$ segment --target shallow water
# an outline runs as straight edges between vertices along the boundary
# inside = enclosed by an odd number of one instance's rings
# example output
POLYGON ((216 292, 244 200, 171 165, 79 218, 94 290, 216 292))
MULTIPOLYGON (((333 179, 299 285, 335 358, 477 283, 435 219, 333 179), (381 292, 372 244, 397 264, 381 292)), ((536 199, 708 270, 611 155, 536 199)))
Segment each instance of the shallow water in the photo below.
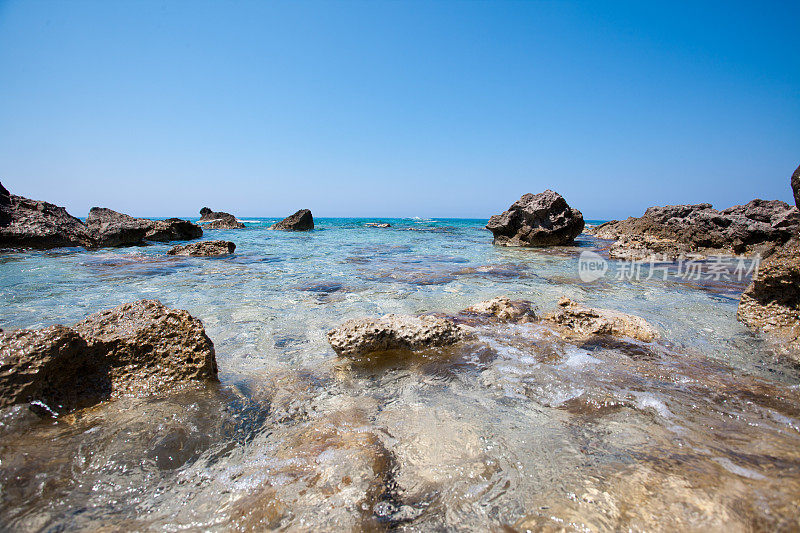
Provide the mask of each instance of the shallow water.
POLYGON ((542 250, 495 248, 481 220, 386 219, 393 228, 364 228, 367 219, 318 219, 313 233, 267 231, 272 219, 258 219, 242 230, 206 231, 204 238, 233 240, 238 246, 234 256, 213 259, 164 256, 167 245, 97 251, 67 250, 0 256, 0 328, 9 329, 73 323, 92 312, 142 298, 155 298, 200 317, 216 347, 221 383, 148 399, 124 399, 53 420, 38 418, 23 406, 4 411, 0 423, 0 524, 7 530, 65 530, 105 527, 109 530, 261 529, 314 530, 446 529, 647 530, 800 530, 800 374, 735 320, 738 294, 748 282, 687 281, 679 278, 615 281, 612 274, 588 284, 578 277, 578 254, 608 245, 584 234, 574 247, 542 250), (348 318, 387 313, 455 312, 499 294, 531 300, 545 313, 562 297, 640 315, 658 327, 662 338, 651 344, 596 339, 578 344, 565 342, 542 324, 506 325, 477 322, 478 340, 421 355, 412 361, 390 360, 377 367, 339 361, 326 341, 325 332, 348 318))

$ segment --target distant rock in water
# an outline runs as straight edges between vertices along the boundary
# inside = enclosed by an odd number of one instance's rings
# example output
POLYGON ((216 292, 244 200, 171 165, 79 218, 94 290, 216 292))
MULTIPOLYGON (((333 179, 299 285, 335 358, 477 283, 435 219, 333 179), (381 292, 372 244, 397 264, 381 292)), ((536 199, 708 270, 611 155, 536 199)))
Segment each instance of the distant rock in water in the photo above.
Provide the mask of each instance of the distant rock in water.
POLYGON ((545 316, 545 320, 557 325, 566 336, 609 335, 627 337, 646 342, 652 342, 658 335, 657 330, 646 321, 640 317, 623 313, 615 310, 587 308, 566 298, 562 298, 558 303, 559 307, 554 311, 545 316))
POLYGON ((796 207, 800 209, 800 166, 794 171, 794 172, 791 178, 791 184, 795 201, 796 207))
POLYGON ((200 226, 191 222, 177 218, 171 218, 164 220, 149 221, 153 224, 145 236, 146 240, 161 242, 166 242, 180 240, 190 240, 202 237, 203 231, 200 226))
POLYGON ((0 334, 0 408, 18 403, 39 402, 55 413, 88 406, 107 399, 129 395, 137 396, 163 392, 190 381, 217 381, 217 368, 213 344, 206 334, 201 322, 186 311, 171 309, 154 300, 143 300, 91 315, 72 327, 54 326, 38 330, 20 330, 0 334))
POLYGON ((386 223, 369 222, 365 224, 365 227, 383 228, 387 228, 391 227, 391 224, 387 223, 386 223))
POLYGON ((128 215, 117 212, 106 208, 92 207, 87 217, 86 224, 98 247, 112 247, 142 245, 146 234, 152 227, 152 221, 134 218, 128 215))
POLYGON ((311 211, 307 209, 301 209, 292 215, 279 222, 272 225, 271 229, 276 230, 299 231, 314 230, 314 223, 311 211))
POLYGON ((180 246, 176 246, 170 249, 167 253, 168 255, 191 256, 219 256, 232 254, 237 246, 233 242, 218 240, 216 241, 202 241, 180 246))
POLYGON ((383 352, 395 350, 414 351, 427 348, 451 345, 465 339, 468 335, 465 329, 448 319, 429 316, 415 316, 390 314, 377 319, 373 318, 353 319, 328 332, 328 339, 335 352, 340 356, 353 357, 366 356, 376 352, 383 352))
POLYGON ((800 237, 795 236, 761 262, 750 284, 741 297, 736 318, 752 328, 770 333, 782 340, 782 350, 793 362, 800 363, 800 237))
POLYGON ((610 248, 611 257, 619 259, 644 259, 652 255, 662 255, 672 258, 692 254, 707 256, 725 254, 747 254, 766 251, 773 246, 783 244, 797 231, 800 218, 797 208, 779 200, 768 201, 757 199, 744 205, 736 206, 720 211, 713 209, 711 204, 681 205, 648 208, 641 218, 632 217, 622 221, 611 221, 593 228, 589 232, 600 238, 617 240, 610 248))
POLYGON ((77 218, 70 215, 64 208, 43 201, 31 200, 20 196, 12 195, 0 182, 0 248, 20 248, 43 249, 74 246, 94 247, 95 243, 84 223, 77 218))
POLYGON ((215 212, 207 207, 203 207, 200 211, 201 218, 200 218, 199 222, 202 227, 206 229, 241 229, 245 227, 245 225, 237 220, 236 217, 231 214, 224 212, 215 212))
POLYGON ((549 189, 539 194, 525 194, 506 211, 499 215, 492 216, 486 227, 494 234, 494 244, 506 246, 530 246, 535 247, 565 245, 570 244, 582 231, 585 225, 582 213, 576 209, 570 207, 561 195, 549 189))

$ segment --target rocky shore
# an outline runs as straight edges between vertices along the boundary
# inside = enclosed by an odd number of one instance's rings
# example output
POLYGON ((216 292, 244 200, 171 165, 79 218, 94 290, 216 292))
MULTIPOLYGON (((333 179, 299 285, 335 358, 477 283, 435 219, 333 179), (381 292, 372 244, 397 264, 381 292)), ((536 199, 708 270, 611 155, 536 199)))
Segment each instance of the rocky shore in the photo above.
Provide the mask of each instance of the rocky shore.
POLYGON ((486 226, 494 235, 494 244, 505 246, 527 246, 536 247, 566 245, 571 243, 583 230, 585 225, 582 213, 576 209, 570 207, 561 195, 549 189, 539 194, 525 194, 507 210, 499 215, 493 215, 486 226))

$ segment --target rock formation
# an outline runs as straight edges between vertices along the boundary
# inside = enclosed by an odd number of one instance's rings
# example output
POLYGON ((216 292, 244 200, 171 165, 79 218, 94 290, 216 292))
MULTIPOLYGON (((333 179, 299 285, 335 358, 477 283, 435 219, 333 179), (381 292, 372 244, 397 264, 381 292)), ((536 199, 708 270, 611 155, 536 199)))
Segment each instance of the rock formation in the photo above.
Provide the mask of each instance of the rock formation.
POLYGON ((335 352, 340 356, 353 357, 365 356, 375 352, 383 352, 393 350, 414 351, 427 348, 451 345, 465 339, 468 335, 465 329, 448 319, 429 316, 415 316, 390 314, 377 319, 371 318, 353 319, 328 332, 328 339, 335 352))
POLYGON ((298 231, 314 230, 314 223, 311 211, 307 209, 301 209, 292 215, 279 222, 272 225, 271 229, 277 230, 298 231))
POLYGON ((224 212, 215 212, 207 207, 203 207, 200 211, 201 218, 199 220, 199 224, 206 229, 241 229, 245 227, 245 225, 237 220, 236 217, 231 214, 224 212))
POLYGON ((465 314, 473 314, 492 318, 506 322, 515 322, 519 323, 532 322, 536 320, 536 314, 530 302, 519 300, 511 300, 510 298, 501 296, 474 305, 464 310, 465 314))
POLYGON ((94 246, 94 240, 83 222, 69 214, 66 209, 43 201, 31 200, 20 196, 12 195, 0 183, 0 248, 20 248, 47 249, 59 247, 79 246, 90 247, 94 246))
POLYGON ((203 241, 195 242, 185 245, 176 246, 170 249, 167 253, 168 255, 191 256, 219 256, 232 254, 237 246, 233 242, 218 240, 216 241, 203 241))
POLYGON ((213 344, 205 333, 202 323, 185 311, 166 308, 156 300, 143 300, 91 315, 72 327, 53 326, 39 330, 19 330, 0 334, 0 408, 17 403, 33 402, 57 413, 90 405, 111 398, 127 395, 140 395, 162 392, 189 381, 217 381, 217 370, 213 344))
POLYGON ((146 240, 161 242, 166 242, 178 240, 190 240, 202 237, 203 231, 200 226, 191 222, 177 218, 170 218, 165 220, 160 220, 150 221, 152 225, 145 235, 146 240))
POLYGON ((794 172, 791 178, 791 185, 795 201, 796 207, 800 209, 800 166, 794 171, 794 172))
POLYGON ((545 316, 545 320, 554 324, 566 336, 610 335, 627 337, 645 342, 652 342, 658 335, 657 330, 645 320, 639 317, 612 310, 587 308, 566 298, 562 298, 557 309, 545 316))
POLYGON ((580 211, 570 207, 561 195, 549 189, 539 194, 525 194, 506 211, 499 215, 492 216, 486 227, 494 234, 494 244, 508 246, 552 246, 569 244, 580 234, 584 227, 584 219, 580 211))
POLYGON ((92 207, 87 217, 86 224, 98 247, 112 247, 142 245, 146 234, 153 226, 152 221, 134 218, 128 215, 117 212, 106 208, 92 207))
POLYGON ((391 224, 387 223, 369 222, 365 224, 365 227, 383 228, 387 228, 391 227, 391 224))

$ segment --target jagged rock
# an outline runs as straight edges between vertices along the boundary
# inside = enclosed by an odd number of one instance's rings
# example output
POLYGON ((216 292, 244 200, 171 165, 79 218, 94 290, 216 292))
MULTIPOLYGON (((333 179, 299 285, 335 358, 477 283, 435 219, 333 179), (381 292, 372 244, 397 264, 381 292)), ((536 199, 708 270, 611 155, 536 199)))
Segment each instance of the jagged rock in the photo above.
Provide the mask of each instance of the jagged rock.
POLYGON ((145 235, 146 240, 161 242, 165 242, 179 240, 190 240, 202 237, 203 231, 200 226, 191 222, 177 218, 168 218, 170 219, 151 221, 152 225, 145 235))
POLYGON ((54 326, 38 330, 20 330, 0 334, 0 406, 29 402, 42 403, 55 413, 94 404, 103 400, 130 394, 138 395, 161 392, 189 381, 214 381, 218 378, 213 344, 206 335, 202 323, 185 311, 166 308, 156 300, 142 300, 89 316, 72 327, 54 326))
POLYGON ((549 189, 539 194, 525 194, 506 211, 499 215, 492 216, 486 227, 494 234, 494 244, 508 246, 552 246, 569 244, 581 233, 585 224, 581 212, 569 206, 561 195, 549 189))
POLYGON ((657 330, 645 320, 639 317, 612 310, 587 308, 566 298, 562 298, 557 309, 545 316, 545 320, 554 324, 567 336, 610 335, 627 337, 646 342, 652 342, 658 335, 657 330))
POLYGON ((307 209, 301 209, 292 215, 279 222, 272 225, 271 229, 277 230, 298 231, 314 230, 314 223, 311 211, 307 209))
POLYGON ((798 209, 781 201, 768 201, 757 199, 744 205, 736 206, 720 211, 713 209, 711 204, 681 205, 648 208, 642 217, 604 223, 588 231, 599 238, 616 240, 609 250, 610 257, 620 259, 644 259, 653 255, 664 256, 668 259, 689 255, 704 256, 726 254, 750 254, 764 251, 787 240, 797 231, 800 220, 798 209))
POLYGON ((464 310, 465 313, 474 314, 495 318, 501 321, 523 323, 536 321, 536 315, 533 307, 530 302, 519 300, 512 300, 507 297, 501 296, 474 305, 464 310))
POLYGON ((12 195, 0 183, 0 248, 22 248, 47 249, 59 247, 76 246, 92 247, 96 244, 90 233, 82 221, 72 216, 64 208, 43 201, 31 200, 20 196, 12 195))
POLYGON ((447 346, 465 339, 468 335, 467 331, 448 319, 429 316, 415 316, 390 314, 379 318, 365 318, 349 320, 327 334, 330 343, 336 353, 341 356, 356 357, 392 350, 404 350, 413 351, 433 347, 447 346))
POLYGON ((215 212, 207 207, 203 207, 200 211, 201 218, 200 218, 199 222, 202 227, 206 229, 241 229, 245 227, 245 225, 237 220, 236 217, 231 214, 224 212, 215 212))
POLYGON ((87 217, 86 224, 96 242, 97 246, 104 247, 110 247, 142 245, 146 234, 153 226, 152 220, 139 219, 106 208, 92 207, 87 217))
POLYGON ((176 246, 170 249, 167 253, 169 255, 192 256, 218 256, 232 254, 237 246, 233 242, 217 240, 219 241, 204 241, 196 242, 181 246, 176 246))
POLYGON ((800 363, 800 237, 795 236, 761 262, 751 283, 741 296, 736 317, 750 327, 773 334, 784 341, 783 351, 794 361, 800 363))
POLYGON ((796 207, 800 208, 800 166, 794 171, 790 181, 796 205, 796 207))

